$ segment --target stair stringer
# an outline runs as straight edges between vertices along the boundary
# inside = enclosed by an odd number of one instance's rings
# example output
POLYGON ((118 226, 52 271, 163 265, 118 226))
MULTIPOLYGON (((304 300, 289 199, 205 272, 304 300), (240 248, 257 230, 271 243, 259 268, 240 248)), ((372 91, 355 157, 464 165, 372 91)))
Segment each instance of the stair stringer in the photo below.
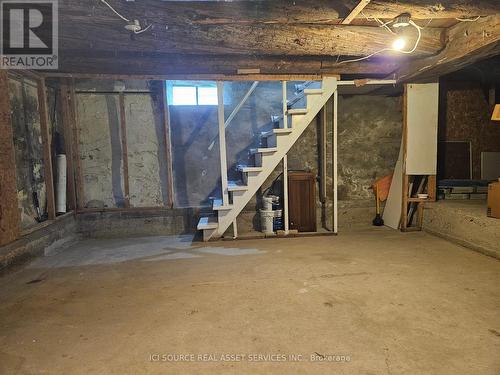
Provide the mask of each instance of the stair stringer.
POLYGON ((221 237, 261 186, 278 165, 283 158, 288 152, 337 89, 337 79, 333 77, 323 78, 322 84, 323 94, 319 95, 307 95, 307 106, 308 110, 307 114, 296 115, 298 121, 294 121, 295 115, 292 115, 292 132, 288 134, 275 134, 276 140, 277 151, 271 154, 262 154, 262 171, 258 172, 247 172, 247 183, 248 189, 245 191, 233 196, 233 203, 231 209, 218 211, 218 227, 208 236, 217 238, 221 237))

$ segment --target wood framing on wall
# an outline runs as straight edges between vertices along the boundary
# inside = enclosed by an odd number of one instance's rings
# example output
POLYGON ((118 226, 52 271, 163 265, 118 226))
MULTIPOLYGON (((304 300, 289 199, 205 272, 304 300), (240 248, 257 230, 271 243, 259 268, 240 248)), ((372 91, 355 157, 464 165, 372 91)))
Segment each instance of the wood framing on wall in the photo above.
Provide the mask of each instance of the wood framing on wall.
POLYGON ((74 79, 68 79, 67 81, 69 85, 69 111, 68 115, 70 119, 72 138, 71 140, 73 153, 74 177, 75 185, 77 210, 78 210, 84 207, 83 175, 80 158, 79 136, 78 119, 76 106, 75 83, 74 79))
POLYGON ((124 92, 119 92, 119 102, 120 124, 120 129, 122 154, 123 172, 124 194, 124 204, 126 208, 130 207, 130 186, 129 179, 128 156, 127 133, 124 92))
POLYGON ((42 140, 43 150, 43 155, 45 175, 45 180, 47 195, 47 207, 48 219, 51 220, 55 219, 56 215, 55 204, 54 179, 52 157, 52 147, 49 126, 49 122, 47 106, 47 91, 44 78, 37 81, 40 122, 42 140))
POLYGON ((87 90, 77 91, 74 78, 60 78, 61 87, 67 86, 67 112, 65 116, 68 120, 69 127, 68 132, 71 136, 72 166, 74 177, 74 187, 76 194, 76 207, 78 212, 94 212, 124 210, 162 210, 174 208, 173 175, 171 141, 170 120, 165 81, 155 81, 154 89, 133 91, 129 90, 121 92, 117 91, 87 90), (76 100, 77 94, 88 92, 94 94, 110 94, 118 96, 118 111, 119 117, 118 124, 120 136, 120 153, 122 164, 124 199, 123 207, 85 208, 84 183, 83 170, 80 155, 80 132, 76 100), (127 94, 141 94, 155 96, 160 94, 160 103, 157 108, 163 127, 163 139, 157 139, 161 143, 165 142, 165 151, 163 156, 165 160, 166 192, 162 206, 146 207, 133 207, 131 201, 130 173, 129 164, 129 143, 127 132, 126 98, 127 94))
POLYGON ((15 160, 15 155, 13 139, 13 134, 11 122, 11 111, 8 90, 8 73, 4 70, 0 70, 0 171, 0 246, 12 242, 18 238, 20 231, 20 213, 18 208, 15 160))
POLYGON ((166 206, 173 209, 174 203, 173 178, 173 168, 172 151, 170 121, 170 116, 168 100, 166 90, 166 86, 165 81, 161 81, 160 99, 162 104, 163 118, 164 123, 165 139, 165 147, 167 171, 167 199, 166 206))
POLYGON ((63 80, 60 85, 59 89, 61 101, 61 119, 63 128, 65 144, 65 150, 67 158, 67 204, 69 210, 75 210, 77 206, 76 201, 76 195, 74 174, 74 170, 73 141, 72 143, 73 135, 73 122, 70 109, 71 104, 70 101, 70 89, 67 80, 63 80))

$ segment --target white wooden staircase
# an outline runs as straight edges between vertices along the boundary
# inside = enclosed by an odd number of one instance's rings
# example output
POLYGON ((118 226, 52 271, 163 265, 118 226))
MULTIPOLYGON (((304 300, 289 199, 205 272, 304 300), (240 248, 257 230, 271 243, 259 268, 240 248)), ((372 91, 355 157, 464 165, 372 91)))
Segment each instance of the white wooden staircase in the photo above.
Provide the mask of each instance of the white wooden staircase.
POLYGON ((322 80, 321 89, 305 89, 304 93, 306 97, 307 104, 306 108, 286 110, 286 115, 280 122, 280 127, 261 134, 265 147, 250 150, 255 158, 254 166, 240 167, 242 177, 241 181, 228 181, 226 189, 223 175, 223 199, 217 199, 213 201, 214 216, 200 217, 197 229, 203 231, 203 240, 207 241, 212 238, 219 238, 236 219, 238 215, 277 166, 307 127, 323 107, 328 100, 337 89, 337 79, 333 77, 327 77, 322 80))

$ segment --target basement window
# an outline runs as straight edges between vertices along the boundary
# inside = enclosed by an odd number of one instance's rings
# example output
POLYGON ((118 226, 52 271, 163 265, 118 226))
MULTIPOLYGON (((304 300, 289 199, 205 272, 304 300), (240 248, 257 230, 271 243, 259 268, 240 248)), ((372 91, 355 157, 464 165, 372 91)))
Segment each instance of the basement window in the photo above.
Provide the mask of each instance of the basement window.
POLYGON ((216 105, 218 104, 217 89, 215 82, 201 82, 203 83, 187 81, 167 81, 167 90, 168 102, 175 106, 193 106, 216 105))

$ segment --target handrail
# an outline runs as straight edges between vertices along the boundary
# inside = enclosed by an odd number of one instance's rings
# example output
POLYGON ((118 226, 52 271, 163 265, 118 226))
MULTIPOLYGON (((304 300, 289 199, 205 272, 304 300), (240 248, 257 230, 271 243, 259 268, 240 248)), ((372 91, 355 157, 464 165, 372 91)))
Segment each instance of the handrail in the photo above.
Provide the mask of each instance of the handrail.
MULTIPOLYGON (((227 128, 233 119, 250 96, 253 92, 259 83, 259 81, 254 81, 252 85, 242 99, 234 109, 227 119, 224 124, 224 127, 227 128)), ((215 136, 208 148, 210 152, 214 146, 217 139, 215 136)))

